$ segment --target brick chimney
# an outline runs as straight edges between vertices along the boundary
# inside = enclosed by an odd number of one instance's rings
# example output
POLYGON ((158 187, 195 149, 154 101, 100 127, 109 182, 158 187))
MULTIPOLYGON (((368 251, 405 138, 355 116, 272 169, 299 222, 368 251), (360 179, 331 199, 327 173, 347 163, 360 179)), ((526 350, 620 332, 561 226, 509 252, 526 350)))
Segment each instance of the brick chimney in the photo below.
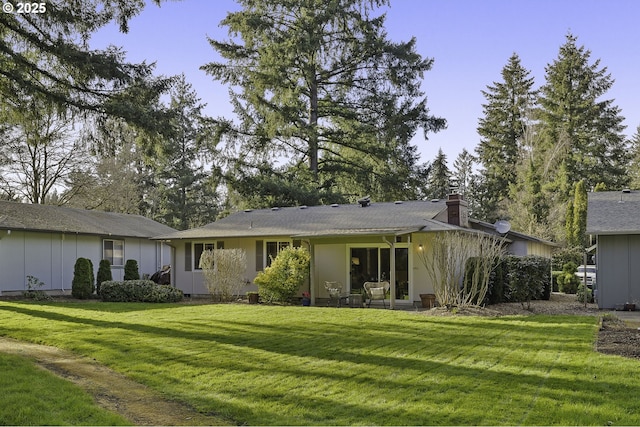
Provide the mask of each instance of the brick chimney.
POLYGON ((464 200, 462 196, 458 194, 450 194, 448 199, 446 203, 447 207, 447 222, 450 224, 463 227, 468 228, 469 226, 468 203, 464 200))

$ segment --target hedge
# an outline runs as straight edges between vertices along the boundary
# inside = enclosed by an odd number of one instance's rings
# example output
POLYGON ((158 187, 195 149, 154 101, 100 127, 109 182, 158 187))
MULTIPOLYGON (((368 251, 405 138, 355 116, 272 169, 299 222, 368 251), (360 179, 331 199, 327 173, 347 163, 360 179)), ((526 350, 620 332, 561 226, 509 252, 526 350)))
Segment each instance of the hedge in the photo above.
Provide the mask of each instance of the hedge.
MULTIPOLYGON (((551 262, 548 258, 537 256, 529 256, 519 257, 510 255, 501 257, 491 271, 487 293, 485 299, 481 304, 495 304, 503 302, 526 302, 537 299, 549 300, 552 289, 550 273, 551 262)), ((470 270, 474 263, 468 262, 466 268, 466 275, 472 274, 470 270)))
POLYGON ((128 280, 124 281, 106 281, 101 284, 101 290, 100 295, 103 301, 110 302, 152 302, 156 303, 177 302, 183 300, 183 292, 180 290, 169 285, 160 285, 150 280, 128 280))

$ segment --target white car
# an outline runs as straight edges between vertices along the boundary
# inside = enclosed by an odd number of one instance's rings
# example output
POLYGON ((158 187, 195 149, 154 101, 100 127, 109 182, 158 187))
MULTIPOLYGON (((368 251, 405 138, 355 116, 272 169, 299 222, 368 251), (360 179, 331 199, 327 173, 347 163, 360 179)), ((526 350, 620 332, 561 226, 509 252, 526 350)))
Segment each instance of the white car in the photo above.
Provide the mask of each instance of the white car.
POLYGON ((582 283, 584 280, 586 270, 586 283, 588 288, 593 289, 596 284, 596 265, 582 265, 577 267, 575 274, 579 279, 582 283))

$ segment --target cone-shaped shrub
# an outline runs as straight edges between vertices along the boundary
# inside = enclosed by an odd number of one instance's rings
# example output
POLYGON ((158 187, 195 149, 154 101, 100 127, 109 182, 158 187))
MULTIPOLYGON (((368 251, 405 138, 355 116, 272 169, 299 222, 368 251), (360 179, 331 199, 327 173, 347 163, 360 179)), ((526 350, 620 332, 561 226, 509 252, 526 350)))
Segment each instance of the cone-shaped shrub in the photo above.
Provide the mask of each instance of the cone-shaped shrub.
POLYGON ((74 267, 74 275, 72 283, 72 297, 80 299, 89 299, 93 291, 92 286, 92 274, 90 261, 85 258, 78 258, 74 267))
POLYGON ((126 261, 124 271, 124 280, 139 280, 140 278, 137 261, 132 259, 130 259, 126 261))
POLYGON ((113 280, 112 275, 111 269, 111 265, 110 261, 105 259, 105 260, 100 261, 99 268, 97 274, 96 289, 97 287, 97 294, 100 295, 100 290, 102 282, 109 281, 113 280))

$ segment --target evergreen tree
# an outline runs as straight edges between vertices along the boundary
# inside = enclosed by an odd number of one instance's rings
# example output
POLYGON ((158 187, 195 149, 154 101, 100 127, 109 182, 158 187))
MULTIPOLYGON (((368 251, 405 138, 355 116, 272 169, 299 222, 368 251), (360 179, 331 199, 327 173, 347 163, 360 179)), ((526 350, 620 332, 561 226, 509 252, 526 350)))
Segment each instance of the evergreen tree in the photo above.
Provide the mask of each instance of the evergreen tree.
POLYGON ((638 126, 635 133, 632 137, 630 141, 630 147, 631 159, 629 169, 630 188, 640 190, 640 126, 638 126))
POLYGON ((473 175, 473 166, 475 161, 475 157, 469 153, 464 147, 462 151, 458 156, 454 162, 454 170, 452 176, 458 189, 458 193, 463 196, 466 200, 470 202, 470 192, 469 190, 473 175))
POLYGON ((427 182, 427 197, 434 199, 446 199, 450 192, 450 185, 451 173, 447 164, 446 156, 440 148, 438 153, 432 164, 428 181, 427 182))
POLYGON ((128 259, 125 263, 124 272, 124 280, 139 280, 140 276, 138 268, 138 264, 136 260, 132 259, 128 259))
POLYGON ((482 92, 487 101, 483 106, 484 117, 479 120, 478 132, 481 137, 481 141, 476 150, 485 178, 485 189, 486 199, 483 207, 482 218, 492 222, 499 217, 499 203, 509 196, 509 186, 516 183, 516 166, 519 161, 519 156, 531 111, 534 106, 536 93, 532 88, 534 83, 529 71, 522 67, 519 56, 514 53, 507 64, 502 70, 502 82, 495 83, 482 92))
POLYGON ((625 172, 628 161, 622 124, 623 118, 618 107, 613 105, 613 100, 602 99, 614 83, 606 67, 600 68, 600 59, 590 63, 591 52, 583 47, 576 46, 577 38, 569 34, 564 45, 560 47, 558 58, 546 67, 546 81, 540 92, 539 96, 542 146, 546 155, 543 167, 548 173, 548 180, 554 183, 554 187, 549 190, 558 194, 563 205, 569 197, 571 188, 570 183, 584 179, 587 187, 591 188, 602 181, 610 188, 619 188, 628 182, 628 177, 625 172), (564 175, 559 175, 556 171, 563 171, 564 175))
POLYGON ((105 259, 100 261, 96 281, 96 291, 98 295, 100 294, 101 284, 105 281, 111 281, 112 277, 111 264, 109 260, 105 259))
POLYGON ((241 123, 237 124, 221 120, 219 129, 231 149, 227 156, 230 166, 229 176, 240 198, 256 198, 262 191, 274 200, 298 200, 313 203, 326 202, 360 193, 374 180, 373 188, 383 189, 423 173, 425 168, 416 164, 415 148, 408 143, 420 127, 426 133, 444 128, 444 120, 429 115, 424 95, 420 90, 423 74, 431 68, 433 60, 422 58, 416 51, 416 41, 396 43, 389 41, 384 30, 385 15, 371 17, 377 8, 389 3, 385 0, 266 0, 262 1, 240 0, 241 11, 229 13, 222 22, 233 39, 225 42, 209 40, 225 62, 207 64, 203 68, 217 80, 231 86, 232 103, 241 123), (260 182, 259 188, 239 183, 245 177, 251 182, 260 182), (291 183, 282 187, 278 184, 287 180, 291 183))
POLYGON ((575 237, 576 233, 575 234, 574 211, 574 199, 570 199, 567 203, 566 215, 565 226, 567 247, 573 247, 577 246, 575 241, 575 237))
POLYGON ((169 136, 159 137, 155 143, 149 145, 152 149, 150 158, 146 159, 146 163, 154 171, 153 178, 156 183, 151 201, 154 205, 149 207, 151 217, 174 228, 182 230, 199 226, 214 221, 218 212, 216 189, 218 181, 211 171, 211 166, 208 170, 204 167, 210 164, 206 161, 211 159, 209 140, 211 136, 209 119, 203 115, 203 105, 190 84, 186 82, 185 76, 181 74, 170 91, 170 100, 168 108, 173 112, 170 124, 172 131, 169 136))
POLYGON ((584 246, 586 242, 586 233, 587 213, 588 197, 584 179, 576 183, 575 188, 573 207, 573 225, 572 229, 573 233, 572 239, 572 243, 577 246, 584 246))
POLYGON ((90 260, 82 257, 77 259, 74 268, 74 274, 72 282, 72 297, 80 299, 88 299, 93 292, 92 283, 92 270, 90 260))
POLYGON ((0 99, 15 93, 24 93, 29 97, 38 97, 62 111, 71 108, 90 113, 123 118, 130 122, 155 132, 164 127, 165 112, 150 108, 160 93, 166 89, 171 79, 152 77, 153 66, 148 64, 132 64, 124 62, 124 52, 114 47, 103 50, 88 50, 86 42, 93 33, 111 22, 116 22, 122 32, 128 32, 128 21, 142 10, 145 4, 144 0, 98 0, 90 2, 51 1, 39 3, 42 8, 41 13, 0 13, 0 99))

